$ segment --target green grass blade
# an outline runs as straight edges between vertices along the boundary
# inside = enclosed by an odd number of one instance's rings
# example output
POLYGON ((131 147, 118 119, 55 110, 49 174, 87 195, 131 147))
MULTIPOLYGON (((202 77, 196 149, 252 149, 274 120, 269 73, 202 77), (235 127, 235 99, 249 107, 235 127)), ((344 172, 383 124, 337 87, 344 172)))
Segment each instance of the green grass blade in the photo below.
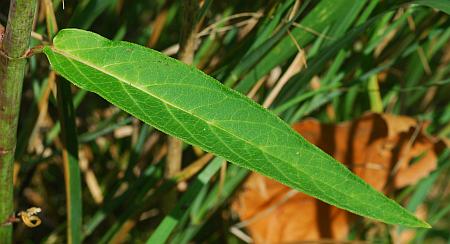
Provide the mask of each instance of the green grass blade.
POLYGON ((378 76, 374 75, 373 76, 369 78, 368 85, 368 95, 372 112, 382 113, 383 111, 383 106, 382 99, 380 94, 380 90, 377 77, 378 76))
POLYGON ((99 128, 92 132, 88 132, 81 134, 78 138, 79 142, 82 143, 86 143, 96 139, 97 138, 105 135, 114 131, 114 130, 131 123, 133 119, 131 117, 116 122, 108 119, 108 125, 99 128))
POLYGON ((241 186, 241 182, 248 176, 249 171, 238 167, 234 165, 229 165, 226 174, 226 178, 222 186, 218 181, 213 188, 205 198, 202 203, 198 208, 197 211, 192 213, 191 220, 191 224, 187 227, 185 231, 176 236, 173 243, 178 243, 182 244, 189 243, 192 239, 198 235, 201 230, 211 221, 213 221, 213 213, 219 211, 220 207, 227 203, 228 199, 230 199, 237 189, 241 186), (181 240, 178 242, 176 241, 181 240))
POLYGON ((84 236, 87 236, 91 234, 106 217, 123 204, 128 201, 135 198, 138 191, 143 188, 149 188, 153 187, 161 171, 155 165, 150 165, 143 173, 139 179, 134 182, 130 184, 129 188, 121 195, 112 199, 105 203, 105 205, 95 213, 91 219, 85 224, 84 229, 84 236))
POLYGON ((411 2, 413 3, 423 5, 440 10, 450 15, 450 2, 447 0, 418 0, 411 2))
MULTIPOLYGON (((134 204, 138 201, 140 203, 142 199, 148 191, 149 189, 153 188, 160 178, 162 173, 160 167, 154 165, 150 165, 136 181, 132 182, 127 190, 121 195, 110 200, 106 202, 104 206, 95 213, 87 222, 84 226, 83 238, 85 238, 92 234, 100 224, 106 217, 110 215, 120 207, 127 203, 128 207, 130 202, 134 204)), ((133 210, 133 208, 128 208, 125 212, 125 217, 120 216, 113 226, 110 226, 111 231, 107 233, 104 237, 109 240, 117 231, 125 220, 132 216, 132 213, 128 214, 126 212, 133 210)))
POLYGON ((406 207, 409 211, 416 211, 420 204, 422 204, 427 196, 430 192, 438 177, 446 168, 450 166, 450 160, 449 162, 450 156, 449 158, 450 150, 448 149, 442 153, 439 159, 439 165, 438 169, 433 172, 427 177, 420 181, 412 196, 410 198, 406 207))
MULTIPOLYGON (((136 180, 135 188, 131 189, 128 196, 121 196, 117 201, 113 200, 108 210, 116 209, 121 202, 127 205, 112 225, 108 226, 108 230, 97 243, 101 244, 104 243, 110 243, 112 239, 116 235, 127 220, 134 217, 146 207, 152 204, 155 200, 159 200, 161 195, 165 194, 175 186, 177 182, 170 180, 165 182, 157 187, 154 186, 161 180, 162 171, 159 166, 154 172, 147 172, 150 174, 145 178, 141 177, 136 180), (155 191, 149 194, 150 189, 155 189, 155 191)), ((91 227, 95 227, 97 225, 107 216, 107 212, 103 211, 98 216, 98 217, 91 227)))
MULTIPOLYGON (((435 183, 439 175, 447 173, 448 177, 448 168, 450 165, 449 157, 450 153, 450 149, 447 148, 444 152, 442 152, 439 158, 438 169, 433 172, 430 176, 422 180, 419 184, 413 195, 412 195, 408 204, 408 209, 415 210, 421 203, 425 202, 426 196, 431 195, 430 193, 433 187, 437 187, 435 183)), ((450 211, 450 205, 446 204, 447 197, 443 194, 444 195, 435 196, 433 200, 435 200, 429 207, 428 220, 430 224, 437 227, 436 229, 440 228, 438 221, 445 217, 450 211)), ((425 236, 429 233, 429 229, 418 230, 415 237, 415 241, 411 243, 424 243, 425 236)), ((399 233, 405 229, 401 227, 398 231, 399 233)), ((445 225, 441 228, 445 229, 445 225)), ((442 177, 445 179, 446 176, 442 177)), ((444 184, 446 184, 444 179, 444 184)))
POLYGON ((87 4, 78 4, 70 21, 68 26, 78 27, 86 29, 90 27, 97 17, 105 11, 109 7, 116 3, 116 0, 92 0, 87 2, 87 4))
MULTIPOLYGON (((242 74, 249 70, 253 66, 259 62, 281 39, 286 36, 289 29, 293 22, 291 21, 285 25, 275 34, 270 38, 264 41, 256 40, 258 42, 263 42, 257 48, 253 45, 250 50, 246 53, 244 57, 242 58, 243 62, 239 62, 237 66, 232 70, 229 77, 224 83, 225 85, 230 87, 234 86, 235 82, 238 81, 242 74)), ((251 88, 253 84, 256 80, 250 81, 244 83, 240 83, 236 89, 247 90, 251 88)), ((297 16, 301 14, 305 7, 304 7, 297 12, 297 16)), ((272 20, 275 21, 276 19, 272 20)), ((270 26, 267 27, 270 28, 270 26)))
POLYGON ((61 133, 63 148, 63 157, 66 192, 66 198, 68 226, 68 243, 76 244, 81 242, 82 207, 81 184, 81 178, 78 160, 78 146, 75 119, 74 109, 72 101, 72 96, 70 87, 70 83, 63 79, 60 79, 57 84, 58 94, 58 107, 60 115, 61 129, 61 133))
POLYGON ((205 197, 201 199, 202 201, 193 203, 192 211, 190 213, 190 223, 176 234, 171 241, 171 243, 181 244, 188 243, 195 237, 203 226, 208 223, 208 221, 212 216, 214 212, 218 210, 220 206, 227 202, 235 191, 241 184, 241 182, 245 179, 249 172, 249 171, 243 168, 240 168, 234 165, 229 165, 227 170, 225 179, 222 186, 220 182, 216 182, 215 184, 205 197))
POLYGON ((160 130, 222 157, 240 166, 260 173, 331 204, 358 214, 393 224, 399 224, 412 227, 429 227, 426 223, 418 219, 396 203, 375 190, 341 164, 315 146, 309 143, 273 114, 246 97, 230 89, 198 70, 150 49, 126 42, 114 42, 90 32, 73 29, 61 30, 55 38, 53 46, 47 46, 43 49, 55 70, 78 86, 98 94, 129 113, 160 130))
POLYGON ((155 231, 147 241, 148 244, 157 243, 165 243, 173 230, 177 225, 180 220, 190 212, 185 208, 189 208, 194 200, 199 191, 206 185, 214 174, 219 170, 222 163, 223 163, 223 159, 215 158, 198 176, 191 185, 189 189, 177 203, 174 209, 164 219, 160 224, 155 231))
MULTIPOLYGON (((57 82, 57 104, 61 129, 62 155, 64 172, 66 200, 67 230, 67 243, 74 244, 81 243, 82 209, 81 175, 78 158, 78 138, 75 119, 75 112, 70 83, 64 79, 59 79, 57 82)), ((53 10, 50 3, 49 12, 46 13, 46 19, 49 27, 48 32, 49 36, 54 37, 58 27, 54 25, 56 22, 53 10)))
MULTIPOLYGON (((347 13, 349 5, 354 5, 357 1, 337 0, 324 0, 326 1, 321 1, 301 20, 300 25, 302 27, 297 27, 292 30, 291 33, 295 38, 298 44, 303 47, 313 40, 318 33, 322 34, 323 30, 337 23, 340 23, 342 17, 347 13)), ((297 48, 291 37, 286 35, 276 46, 272 48, 270 52, 263 58, 252 68, 241 82, 242 84, 253 83, 269 72, 278 65, 283 63, 291 57, 297 52, 297 48)), ((332 38, 337 38, 340 36, 332 36, 332 38)))

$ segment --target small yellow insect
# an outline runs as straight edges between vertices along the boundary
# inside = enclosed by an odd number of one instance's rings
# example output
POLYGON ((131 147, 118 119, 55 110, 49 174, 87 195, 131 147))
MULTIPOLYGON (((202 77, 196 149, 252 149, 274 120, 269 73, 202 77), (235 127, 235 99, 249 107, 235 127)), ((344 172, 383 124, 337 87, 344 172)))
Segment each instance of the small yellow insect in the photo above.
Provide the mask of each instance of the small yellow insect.
POLYGON ((25 225, 31 228, 37 227, 42 223, 41 219, 36 215, 42 211, 41 208, 35 207, 30 207, 32 208, 28 208, 26 211, 22 211, 18 213, 18 216, 20 216, 25 225))

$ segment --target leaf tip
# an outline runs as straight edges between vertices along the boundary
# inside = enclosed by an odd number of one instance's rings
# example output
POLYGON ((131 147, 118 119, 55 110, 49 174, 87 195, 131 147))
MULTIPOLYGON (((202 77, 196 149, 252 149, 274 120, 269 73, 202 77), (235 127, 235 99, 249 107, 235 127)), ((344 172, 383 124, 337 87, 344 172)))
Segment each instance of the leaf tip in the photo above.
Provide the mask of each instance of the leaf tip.
POLYGON ((407 227, 414 228, 421 228, 430 229, 433 227, 430 224, 423 220, 417 219, 417 217, 414 223, 407 226, 407 227))
POLYGON ((426 222, 421 220, 420 222, 421 226, 418 227, 429 229, 433 228, 432 227, 429 223, 426 222))

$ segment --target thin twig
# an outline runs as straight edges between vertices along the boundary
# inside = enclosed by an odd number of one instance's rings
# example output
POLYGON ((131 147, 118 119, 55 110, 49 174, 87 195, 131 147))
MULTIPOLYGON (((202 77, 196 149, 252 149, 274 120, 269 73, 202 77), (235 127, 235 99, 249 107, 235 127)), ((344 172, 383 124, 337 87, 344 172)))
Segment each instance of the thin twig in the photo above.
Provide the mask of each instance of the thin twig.
POLYGON ((261 13, 255 12, 257 13, 251 12, 244 12, 246 13, 241 13, 232 15, 224 18, 206 27, 200 32, 197 35, 197 37, 200 37, 208 35, 212 32, 220 32, 219 30, 223 29, 221 28, 226 28, 226 30, 228 30, 236 26, 241 26, 246 24, 241 24, 248 22, 248 21, 261 18, 263 16, 261 13), (227 26, 220 28, 216 28, 219 26, 231 20, 237 19, 239 18, 243 18, 246 17, 250 17, 249 19, 239 22, 233 25, 227 26))
POLYGON ((301 71, 302 67, 305 66, 306 62, 305 54, 303 50, 301 50, 296 56, 293 61, 289 67, 272 90, 265 100, 263 104, 263 107, 269 107, 274 101, 276 97, 277 97, 281 90, 286 84, 290 78, 296 74, 301 71))
MULTIPOLYGON (((197 33, 196 37, 197 37, 196 44, 197 46, 198 39, 204 36, 220 33, 226 32, 235 28, 239 28, 247 25, 253 21, 254 21, 264 16, 260 13, 255 13, 243 13, 232 15, 228 17, 222 19, 206 27, 198 33, 197 33), (252 17, 230 25, 224 26, 219 28, 219 26, 227 21, 239 18, 243 18, 244 17, 252 17)), ((180 44, 175 44, 170 46, 161 52, 167 55, 171 56, 179 52, 180 44)))

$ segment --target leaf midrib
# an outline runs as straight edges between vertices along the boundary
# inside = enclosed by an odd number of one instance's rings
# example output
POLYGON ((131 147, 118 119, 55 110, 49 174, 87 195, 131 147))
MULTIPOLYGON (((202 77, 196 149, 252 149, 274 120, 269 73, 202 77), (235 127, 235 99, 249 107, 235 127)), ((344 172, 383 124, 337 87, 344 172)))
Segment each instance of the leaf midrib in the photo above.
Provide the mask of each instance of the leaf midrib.
MULTIPOLYGON (((74 55, 64 51, 58 49, 54 47, 51 47, 53 51, 88 66, 97 70, 120 81, 122 85, 124 84, 128 85, 153 97, 163 102, 163 103, 181 111, 191 115, 204 122, 211 127, 211 126, 223 131, 231 136, 240 140, 256 148, 262 152, 288 164, 289 162, 285 161, 273 154, 269 153, 261 147, 241 137, 235 135, 229 131, 215 123, 204 118, 192 112, 186 110, 152 93, 143 87, 141 87, 131 82, 128 82, 122 78, 100 67, 93 64, 88 61, 83 60, 74 55)), ((294 185, 296 184, 289 180, 289 177, 284 174, 282 170, 279 169, 272 163, 266 158, 269 163, 281 174, 289 181, 294 185)), ((300 171, 307 175, 307 173, 298 168, 296 169, 300 171)), ((235 154, 234 150, 229 149, 235 154)), ((87 76, 86 78, 90 80, 87 76)), ((132 96, 128 94, 128 96, 132 96)), ((236 156, 240 157, 239 155, 236 156)), ((141 108, 142 113, 143 112, 141 108)))
MULTIPOLYGON (((101 72, 118 80, 122 84, 128 85, 153 97, 158 100, 179 110, 191 115, 204 122, 209 126, 212 126, 247 144, 256 148, 266 155, 263 155, 267 160, 267 162, 271 164, 280 174, 284 176, 285 180, 296 186, 304 191, 306 191, 298 185, 291 181, 289 177, 283 173, 284 172, 275 166, 277 165, 268 160, 266 154, 284 163, 289 164, 289 162, 284 160, 280 158, 275 155, 268 152, 262 148, 243 138, 239 137, 234 134, 223 128, 217 124, 206 119, 192 112, 186 110, 152 93, 143 87, 141 87, 132 82, 128 82, 122 78, 108 71, 85 60, 81 59, 77 56, 67 52, 58 49, 54 46, 49 47, 55 52, 68 58, 76 61, 87 66, 95 69, 101 72)), ((329 195, 325 194, 315 183, 311 176, 300 168, 293 165, 296 169, 300 171, 306 176, 310 178, 310 182, 316 185, 316 189, 320 191, 323 195, 327 195, 329 199, 325 201, 333 200, 336 205, 341 205, 341 208, 343 208, 349 211, 354 212, 352 210, 337 203, 339 202, 329 195)), ((358 201, 358 198, 354 197, 343 192, 336 188, 332 185, 322 181, 321 183, 333 189, 341 194, 358 201)), ((365 205, 382 210, 377 206, 361 202, 365 205)), ((247 165, 241 164, 241 167, 244 167, 250 169, 247 165)), ((236 154, 240 159, 240 156, 232 150, 229 150, 236 154)), ((322 197, 314 196, 317 198, 324 200, 322 197)), ((367 217, 372 215, 367 213, 367 217)), ((400 218, 404 218, 401 215, 400 218)))

